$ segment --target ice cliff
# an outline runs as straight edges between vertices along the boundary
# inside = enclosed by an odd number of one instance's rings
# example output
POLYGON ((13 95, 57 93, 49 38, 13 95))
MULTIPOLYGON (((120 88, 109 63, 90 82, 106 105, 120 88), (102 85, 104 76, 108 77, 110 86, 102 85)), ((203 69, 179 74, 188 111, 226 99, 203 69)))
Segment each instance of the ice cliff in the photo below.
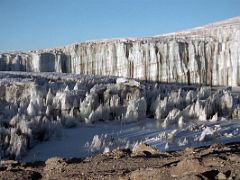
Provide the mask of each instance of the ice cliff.
POLYGON ((92 41, 66 46, 62 48, 49 49, 36 51, 25 52, 6 53, 0 54, 0 71, 20 71, 43 72, 61 72, 81 74, 106 75, 112 75, 121 76, 139 79, 166 82, 175 82, 192 84, 223 85, 236 86, 240 85, 240 28, 240 17, 230 19, 209 25, 176 33, 172 33, 159 36, 144 38, 133 38, 92 41))

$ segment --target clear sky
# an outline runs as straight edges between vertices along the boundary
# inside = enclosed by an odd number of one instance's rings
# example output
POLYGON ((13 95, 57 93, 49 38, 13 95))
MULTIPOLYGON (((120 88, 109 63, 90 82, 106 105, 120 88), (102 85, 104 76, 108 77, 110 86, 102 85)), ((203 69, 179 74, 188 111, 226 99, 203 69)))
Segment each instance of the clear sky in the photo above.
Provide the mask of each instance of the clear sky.
POLYGON ((120 37, 138 37, 156 35, 164 33, 177 31, 236 16, 240 16, 240 0, 0 0, 0 51, 25 50, 44 48, 57 47, 73 43, 89 40, 120 37))

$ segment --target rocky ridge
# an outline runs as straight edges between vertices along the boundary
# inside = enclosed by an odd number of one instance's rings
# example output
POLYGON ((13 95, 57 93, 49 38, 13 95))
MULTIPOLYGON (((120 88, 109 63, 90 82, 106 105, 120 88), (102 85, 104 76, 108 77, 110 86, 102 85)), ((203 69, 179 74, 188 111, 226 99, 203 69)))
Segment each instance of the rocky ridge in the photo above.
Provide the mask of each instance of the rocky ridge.
POLYGON ((236 144, 218 145, 213 145, 209 147, 201 148, 188 148, 183 151, 175 152, 161 152, 150 146, 149 145, 141 144, 136 149, 132 151, 128 149, 121 150, 117 149, 110 152, 83 159, 79 158, 74 158, 66 159, 58 157, 51 158, 44 162, 26 163, 20 163, 16 161, 3 161, 0 167, 0 179, 52 179, 111 179, 115 178, 124 180, 135 179, 192 179, 200 180, 211 179, 240 179, 239 162, 240 164, 239 144, 235 143, 236 144))

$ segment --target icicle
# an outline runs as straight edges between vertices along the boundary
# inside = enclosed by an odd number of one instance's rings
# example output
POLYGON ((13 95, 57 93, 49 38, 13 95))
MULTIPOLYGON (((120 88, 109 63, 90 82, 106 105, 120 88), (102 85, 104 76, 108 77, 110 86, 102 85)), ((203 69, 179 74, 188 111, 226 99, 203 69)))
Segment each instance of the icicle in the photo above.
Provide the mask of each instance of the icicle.
POLYGON ((183 116, 181 116, 178 121, 178 124, 179 128, 183 128, 184 124, 183 116))
POLYGON ((74 117, 74 108, 75 107, 71 108, 70 113, 69 111, 69 116, 72 117, 74 117))
POLYGON ((76 83, 73 90, 77 91, 78 89, 79 91, 78 83, 76 83))
POLYGON ((46 105, 51 105, 53 102, 53 95, 51 89, 49 89, 46 97, 46 105))
POLYGON ((64 91, 66 92, 70 91, 69 86, 67 85, 64 91))
POLYGON ((164 149, 167 150, 169 150, 169 143, 167 142, 164 149))
POLYGON ((34 106, 32 101, 31 100, 27 109, 27 111, 28 115, 32 116, 36 116, 37 114, 37 112, 34 106))
POLYGON ((211 121, 213 122, 216 122, 218 119, 218 113, 217 113, 212 117, 211 121))
POLYGON ((46 113, 44 113, 48 116, 52 115, 51 114, 52 109, 50 105, 48 105, 46 109, 46 113))

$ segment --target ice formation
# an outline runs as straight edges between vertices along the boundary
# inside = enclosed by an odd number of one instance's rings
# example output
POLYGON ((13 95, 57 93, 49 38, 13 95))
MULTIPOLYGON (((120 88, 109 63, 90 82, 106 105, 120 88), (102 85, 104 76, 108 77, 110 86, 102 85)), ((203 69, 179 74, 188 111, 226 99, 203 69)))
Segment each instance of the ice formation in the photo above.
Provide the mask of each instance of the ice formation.
MULTIPOLYGON (((46 73, 40 74, 36 73, 2 72, 0 74, 1 79, 0 83, 1 93, 1 119, 0 123, 1 149, 1 157, 20 158, 32 147, 39 141, 44 141, 59 133, 59 128, 64 127, 69 128, 79 126, 83 123, 94 123, 98 121, 109 121, 116 120, 123 123, 143 120, 148 117, 153 117, 159 124, 161 128, 165 128, 176 127, 180 129, 184 129, 192 122, 215 122, 235 118, 239 118, 240 97, 229 88, 217 88, 194 86, 187 86, 155 83, 128 79, 119 81, 117 77, 88 76, 52 73, 46 73)), ((206 128, 199 139, 201 142, 212 136, 212 130, 206 128)), ((175 141, 177 131, 173 131, 168 134, 169 145, 171 148, 171 142, 175 141)), ((97 150, 97 142, 90 145, 93 150, 97 150)), ((183 145, 189 141, 183 139, 179 144, 183 145)), ((111 147, 110 140, 104 139, 108 143, 107 147, 111 147)), ((100 150, 106 147, 101 145, 100 150)), ((225 137, 230 136, 228 132, 225 137)))
POLYGON ((55 72, 102 75, 113 75, 146 80, 166 82, 173 82, 193 84, 214 85, 225 85, 236 86, 240 84, 239 74, 240 46, 240 18, 237 17, 217 23, 176 33, 146 38, 137 38, 115 39, 85 42, 78 44, 70 45, 60 48, 42 50, 26 52, 4 53, 0 54, 0 71, 10 71, 55 72))
POLYGON ((128 148, 126 147, 128 143, 128 142, 126 138, 118 138, 110 136, 109 136, 106 134, 102 134, 99 136, 100 135, 95 135, 90 143, 88 142, 84 145, 88 148, 93 152, 101 152, 99 151, 104 150, 104 152, 106 152, 110 150, 110 148, 112 149, 117 146, 115 145, 117 144, 118 146, 128 148))
MULTIPOLYGON (((121 123, 138 122, 148 118, 154 118, 160 129, 166 129, 165 133, 153 138, 166 139, 164 146, 166 150, 170 150, 174 144, 185 146, 194 142, 204 143, 209 142, 216 137, 221 137, 229 138, 239 134, 238 130, 231 132, 221 130, 221 126, 208 127, 204 124, 223 122, 232 119, 240 119, 240 98, 237 87, 240 83, 239 74, 240 46, 239 39, 240 18, 234 18, 222 22, 191 30, 150 38, 128 39, 122 39, 88 42, 56 49, 33 51, 26 53, 6 53, 0 54, 0 70, 9 72, 0 72, 0 158, 20 159, 27 151, 40 141, 45 141, 58 134, 62 127, 69 128, 88 124, 93 124, 99 121, 117 121, 121 123), (178 139, 179 134, 184 131, 202 131, 195 137, 178 139), (12 71, 27 71, 25 72, 11 72, 12 71), (218 85, 231 86, 229 87, 218 86, 218 85)), ((129 141, 124 138, 113 139, 107 135, 96 135, 91 142, 86 145, 92 151, 108 150, 114 147, 114 143, 129 146, 129 141)))
POLYGON ((130 100, 127 108, 125 119, 129 121, 133 121, 141 119, 144 119, 146 116, 146 112, 147 108, 146 101, 144 97, 140 98, 142 99, 132 100, 130 100))

